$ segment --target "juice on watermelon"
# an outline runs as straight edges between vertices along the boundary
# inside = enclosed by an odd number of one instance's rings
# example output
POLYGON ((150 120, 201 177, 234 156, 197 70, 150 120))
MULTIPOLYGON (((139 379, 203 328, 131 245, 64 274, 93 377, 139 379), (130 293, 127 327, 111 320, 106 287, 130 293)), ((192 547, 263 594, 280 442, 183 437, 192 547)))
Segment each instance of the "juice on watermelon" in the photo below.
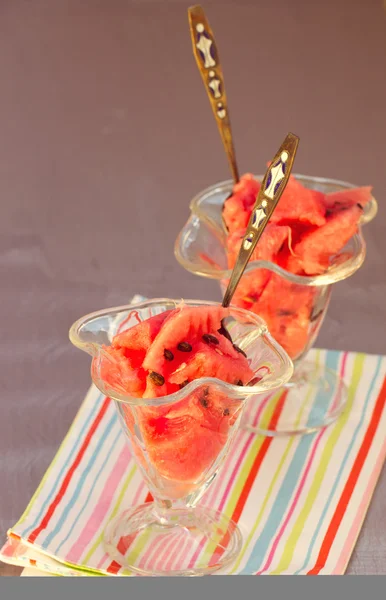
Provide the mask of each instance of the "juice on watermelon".
MULTIPOLYGON (((364 207, 371 199, 371 187, 354 188, 327 194, 307 188, 291 176, 279 202, 254 252, 251 261, 266 261, 277 264, 288 273, 305 277, 314 277, 326 273, 330 267, 332 260, 336 260, 349 240, 357 231, 364 207)), ((261 267, 245 271, 233 299, 233 304, 257 313, 266 321, 271 333, 293 359, 297 359, 310 348, 320 327, 330 296, 329 286, 304 285, 267 269, 261 267)), ((234 186, 232 195, 225 201, 222 213, 223 221, 227 230, 227 249, 228 267, 233 269, 260 184, 248 173, 234 186)), ((227 283, 225 279, 221 284, 225 291, 227 283)))
POLYGON ((158 482, 157 487, 178 495, 186 495, 187 489, 193 489, 213 466, 228 442, 230 431, 238 420, 241 409, 241 402, 224 391, 213 381, 197 386, 190 390, 187 386, 198 379, 213 378, 233 385, 236 389, 247 384, 254 375, 243 350, 234 344, 225 324, 230 311, 219 306, 196 307, 183 305, 150 318, 114 336, 110 345, 103 347, 103 360, 94 361, 100 378, 113 389, 146 401, 143 405, 129 406, 122 404, 119 408, 120 414, 133 439, 139 440, 134 446, 134 452, 142 467, 153 470, 152 479, 158 482), (150 404, 148 399, 161 399, 187 388, 178 402, 150 404))

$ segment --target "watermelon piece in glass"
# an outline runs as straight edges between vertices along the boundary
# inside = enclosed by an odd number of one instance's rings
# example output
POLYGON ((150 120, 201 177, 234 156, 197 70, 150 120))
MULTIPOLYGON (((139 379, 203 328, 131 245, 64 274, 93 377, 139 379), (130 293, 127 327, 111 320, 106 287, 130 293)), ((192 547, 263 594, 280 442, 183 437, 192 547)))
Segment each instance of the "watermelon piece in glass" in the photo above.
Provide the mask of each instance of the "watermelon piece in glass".
POLYGON ((143 575, 200 575, 212 572, 231 564, 240 551, 242 540, 238 526, 223 513, 196 505, 215 478, 230 450, 247 404, 280 387, 290 379, 294 368, 290 358, 270 335, 265 324, 257 315, 239 308, 223 308, 219 304, 184 300, 184 306, 179 308, 179 300, 161 299, 96 312, 79 319, 70 329, 70 338, 73 344, 92 356, 91 376, 94 384, 114 402, 122 427, 138 465, 155 501, 126 509, 122 514, 109 522, 103 534, 106 551, 119 565, 143 575), (169 546, 169 553, 161 559, 155 547, 169 546), (150 557, 143 563, 143 555, 150 557), (177 560, 170 561, 171 553, 177 560))

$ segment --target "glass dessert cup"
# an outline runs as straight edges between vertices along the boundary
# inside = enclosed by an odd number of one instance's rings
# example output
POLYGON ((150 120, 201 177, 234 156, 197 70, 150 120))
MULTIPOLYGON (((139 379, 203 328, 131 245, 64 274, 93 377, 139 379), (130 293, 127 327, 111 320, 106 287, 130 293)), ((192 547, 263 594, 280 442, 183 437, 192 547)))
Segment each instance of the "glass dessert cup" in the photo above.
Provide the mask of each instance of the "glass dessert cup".
MULTIPOLYGON (((219 512, 196 505, 215 478, 228 453, 240 423, 245 406, 251 400, 257 403, 259 397, 280 387, 292 377, 293 365, 288 356, 270 335, 264 322, 256 315, 242 309, 231 307, 226 326, 234 341, 246 354, 253 376, 251 384, 243 387, 229 384, 216 378, 202 378, 194 380, 178 391, 167 396, 145 399, 129 396, 117 381, 112 389, 101 376, 107 367, 114 368, 113 359, 104 349, 120 331, 128 329, 150 317, 176 307, 180 302, 169 299, 157 299, 136 304, 104 310, 82 317, 70 329, 70 338, 73 344, 92 356, 91 374, 94 385, 114 402, 122 428, 128 439, 132 453, 155 501, 130 508, 109 523, 104 533, 104 545, 111 558, 130 571, 144 575, 203 575, 224 568, 236 558, 241 546, 241 534, 236 524, 219 512), (167 546, 168 552, 157 551, 167 546)), ((207 306, 215 303, 186 300, 187 306, 207 306)))
MULTIPOLYGON (((295 275, 269 261, 251 261, 248 265, 231 304, 243 306, 258 313, 266 322, 271 333, 288 353, 295 364, 294 376, 278 394, 265 398, 270 403, 284 402, 284 409, 274 430, 266 427, 255 417, 258 413, 257 406, 250 402, 244 412, 242 426, 252 431, 270 436, 311 433, 334 422, 344 409, 347 399, 346 385, 340 376, 333 370, 306 359, 308 352, 313 345, 324 320, 329 303, 333 284, 353 275, 365 261, 366 247, 361 226, 372 220, 377 212, 377 201, 373 197, 364 209, 358 233, 353 236, 339 255, 334 257, 328 270, 324 274, 312 277, 295 275), (253 281, 270 275, 277 284, 278 293, 273 307, 254 304, 253 293, 253 281), (250 295, 245 303, 246 290, 250 295)), ((226 244, 227 235, 222 220, 222 208, 225 200, 232 191, 232 180, 211 186, 197 195, 190 204, 191 215, 175 242, 175 257, 184 268, 197 275, 218 280, 223 295, 231 273, 228 267, 226 244)), ((335 180, 295 175, 298 180, 306 187, 328 193, 356 187, 351 184, 335 180)))

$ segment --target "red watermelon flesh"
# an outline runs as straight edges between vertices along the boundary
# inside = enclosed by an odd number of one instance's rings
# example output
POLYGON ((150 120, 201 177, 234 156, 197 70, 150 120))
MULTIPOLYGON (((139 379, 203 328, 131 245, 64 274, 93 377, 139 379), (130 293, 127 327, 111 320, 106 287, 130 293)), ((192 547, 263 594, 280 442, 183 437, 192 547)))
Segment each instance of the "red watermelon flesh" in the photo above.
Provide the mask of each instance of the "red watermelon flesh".
POLYGON ((272 274, 268 269, 259 269, 244 274, 241 279, 233 297, 232 303, 238 306, 249 310, 253 304, 258 301, 269 281, 272 274))
POLYGON ((273 337, 277 340, 279 344, 291 354, 294 359, 303 353, 309 340, 310 318, 310 313, 306 306, 301 308, 299 308, 295 316, 288 316, 284 315, 277 318, 276 316, 274 321, 270 323, 273 337))
POLYGON ((147 350, 159 331, 162 324, 169 315, 171 311, 166 311, 148 319, 129 329, 115 336, 110 347, 104 347, 104 352, 100 360, 94 360, 93 365, 98 365, 100 377, 113 388, 117 389, 122 393, 127 393, 136 397, 141 397, 145 391, 146 387, 146 374, 142 368, 142 364, 147 350))
POLYGON ((163 477, 179 481, 194 482, 199 480, 215 461, 227 442, 229 431, 238 415, 240 408, 240 404, 227 398, 224 394, 212 390, 208 387, 194 392, 182 401, 172 407, 170 411, 159 417, 146 415, 141 422, 141 428, 149 458, 163 477))
MULTIPOLYGON (((297 222, 293 222, 289 228, 290 234, 289 232, 287 243, 284 243, 280 249, 275 256, 272 262, 274 262, 285 270, 290 271, 289 264, 291 256, 294 256, 294 248, 298 242, 302 240, 305 234, 315 229, 315 227, 307 225, 303 223, 297 222)), ((296 270, 292 272, 296 274, 296 270)))
POLYGON ((328 215, 332 212, 337 212, 356 205, 360 208, 363 209, 367 203, 372 199, 372 186, 363 186, 365 187, 353 188, 331 193, 324 195, 323 200, 324 205, 328 215))
POLYGON ((301 306, 306 306, 311 310, 313 305, 316 292, 314 287, 295 284, 287 280, 276 274, 272 274, 270 281, 263 293, 260 300, 260 305, 265 307, 274 305, 274 310, 279 314, 285 312, 295 314, 296 310, 301 306))
POLYGON ((113 389, 117 390, 121 393, 126 393, 135 397, 142 397, 146 387, 145 380, 145 374, 142 368, 138 364, 136 360, 131 360, 130 354, 123 348, 115 348, 111 347, 104 347, 104 351, 99 359, 93 359, 92 364, 92 372, 97 371, 96 375, 99 377, 113 389))
MULTIPOLYGON (((372 199, 370 186, 326 194, 305 188, 295 177, 291 176, 285 190, 255 251, 253 259, 264 258, 295 274, 316 276, 328 270, 332 259, 342 262, 349 257, 341 252, 347 242, 356 233, 363 207, 372 199), (271 246, 264 244, 266 235, 272 225, 283 229, 287 228, 288 233, 282 245, 275 245, 273 236, 271 246)), ((272 334, 287 351, 292 358, 296 358, 306 347, 314 329, 310 319, 318 291, 314 288, 289 283, 287 280, 267 270, 258 269, 243 275, 232 301, 234 304, 255 312, 265 319, 272 334)), ((245 181, 242 177, 237 188, 238 192, 233 195, 235 202, 227 243, 229 268, 233 267, 236 260, 242 237, 253 207, 251 200, 245 204, 240 201, 236 204, 236 198, 240 198, 245 181), (237 216, 237 207, 241 214, 237 216)), ((280 230, 272 230, 279 237, 280 230)))
POLYGON ((315 275, 324 273, 330 265, 330 259, 340 251, 357 231, 360 218, 362 213, 362 209, 356 205, 332 214, 327 217, 326 224, 319 228, 316 228, 304 234, 302 238, 294 247, 294 255, 288 259, 288 268, 291 272, 309 275, 315 275))
POLYGON ((158 473, 165 478, 186 483, 199 481, 215 461, 226 443, 227 439, 227 432, 222 433, 214 432, 211 429, 199 426, 200 421, 184 413, 182 417, 167 418, 167 416, 156 419, 148 419, 143 421, 141 428, 149 459, 156 468, 158 473))
POLYGON ((255 200, 260 188, 260 182, 256 180, 252 174, 248 173, 242 175, 239 181, 234 185, 233 190, 235 193, 240 195, 243 199, 246 206, 250 206, 254 204, 255 200))
MULTIPOLYGON (((181 306, 170 312, 163 320, 160 316, 139 325, 115 337, 111 346, 104 349, 111 360, 104 362, 103 378, 112 386, 122 390, 122 385, 132 377, 137 383, 136 395, 143 397, 155 397, 182 389, 188 381, 203 377, 215 377, 237 385, 245 384, 252 378, 253 374, 245 357, 223 333, 223 321, 229 314, 229 310, 221 307, 195 307, 181 306), (133 355, 136 361, 145 344, 149 344, 142 365, 133 368, 133 355), (125 347, 132 339, 134 348, 125 347)), ((215 461, 227 442, 229 431, 237 418, 241 405, 237 400, 232 400, 212 385, 200 387, 177 403, 149 406, 128 407, 124 417, 129 431, 134 432, 134 410, 146 449, 146 455, 159 474, 166 478, 190 484, 196 482, 215 461)), ((132 394, 133 386, 131 380, 126 392, 132 394)), ((142 464, 145 468, 145 459, 138 450, 142 464)))
MULTIPOLYGON (((288 247, 286 242, 292 230, 287 226, 280 226, 269 222, 252 255, 251 260, 264 260, 274 262, 277 254, 283 246, 288 247)), ((259 298, 268 282, 271 275, 271 271, 264 269, 257 269, 252 272, 248 272, 244 274, 237 288, 233 299, 233 303, 247 309, 259 298)), ((237 258, 245 231, 246 230, 235 232, 228 237, 228 260, 229 268, 233 268, 237 258)))
POLYGON ((309 225, 322 226, 325 222, 325 208, 323 204, 323 194, 317 191, 308 189, 301 185, 295 178, 291 177, 285 188, 277 206, 270 219, 271 223, 286 224, 294 221, 309 225))
POLYGON ((269 331, 282 347, 287 351, 291 358, 296 358, 304 349, 309 339, 310 320, 317 292, 315 288, 294 284, 273 273, 270 280, 260 298, 251 309, 258 314, 266 321, 269 331))
POLYGON ((292 359, 296 359, 304 351, 309 339, 310 318, 310 314, 307 308, 299 308, 295 314, 287 315, 284 310, 282 315, 278 316, 277 311, 273 310, 269 307, 261 308, 258 304, 254 309, 266 322, 269 330, 274 339, 283 347, 292 359))
MULTIPOLYGON (((242 378, 246 372, 244 368, 246 363, 245 357, 234 349, 231 342, 217 332, 221 327, 221 321, 229 315, 229 310, 220 306, 204 307, 191 307, 185 306, 176 310, 164 324, 147 353, 143 364, 144 370, 161 374, 165 378, 166 393, 172 393, 177 390, 175 380, 170 378, 182 364, 195 355, 197 346, 203 353, 202 346, 203 336, 207 334, 214 335, 217 341, 216 348, 224 354, 233 358, 234 368, 227 372, 227 377, 225 381, 232 383, 242 378), (173 360, 165 360, 165 349, 173 354, 173 360), (242 367, 242 373, 238 374, 242 367)), ((163 386, 154 385, 154 379, 149 377, 144 397, 150 397, 166 395, 163 386)), ((210 359, 211 355, 209 351, 212 344, 208 344, 207 353, 207 377, 216 377, 216 369, 218 365, 218 361, 212 363, 210 359)))
POLYGON ((215 377, 222 380, 236 385, 240 380, 244 383, 251 379, 251 371, 243 355, 235 350, 227 339, 218 335, 219 345, 209 344, 199 341, 194 345, 194 350, 189 357, 180 364, 174 372, 169 375, 169 382, 181 385, 187 381, 191 381, 198 378, 205 377, 215 377))
POLYGON ((223 208, 223 218, 229 233, 246 228, 258 193, 260 188, 260 183, 250 174, 246 174, 241 177, 239 181, 234 187, 231 196, 225 200, 223 208))
POLYGON ((113 348, 124 348, 128 350, 133 362, 139 362, 141 367, 147 351, 158 333, 163 323, 170 316, 171 312, 170 310, 154 316, 146 320, 141 322, 137 325, 116 335, 113 340, 112 345, 113 348))
MULTIPOLYGON (((263 260, 272 261, 279 250, 287 239, 290 233, 290 228, 287 226, 281 226, 273 223, 269 223, 263 233, 251 257, 250 261, 263 260)), ((246 228, 236 231, 232 234, 228 236, 227 244, 228 254, 228 267, 233 268, 240 250, 242 240, 245 234, 246 228)))

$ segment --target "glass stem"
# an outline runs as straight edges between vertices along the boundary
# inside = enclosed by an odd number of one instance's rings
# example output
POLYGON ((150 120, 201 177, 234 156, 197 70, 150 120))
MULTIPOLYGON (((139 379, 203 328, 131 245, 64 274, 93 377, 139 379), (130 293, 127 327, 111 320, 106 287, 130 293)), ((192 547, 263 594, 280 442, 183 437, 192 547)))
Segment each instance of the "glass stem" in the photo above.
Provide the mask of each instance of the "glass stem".
POLYGON ((187 505, 182 501, 173 502, 173 501, 165 499, 159 499, 155 498, 154 500, 153 513, 160 525, 167 527, 175 526, 181 518, 181 513, 188 515, 191 511, 187 505))

